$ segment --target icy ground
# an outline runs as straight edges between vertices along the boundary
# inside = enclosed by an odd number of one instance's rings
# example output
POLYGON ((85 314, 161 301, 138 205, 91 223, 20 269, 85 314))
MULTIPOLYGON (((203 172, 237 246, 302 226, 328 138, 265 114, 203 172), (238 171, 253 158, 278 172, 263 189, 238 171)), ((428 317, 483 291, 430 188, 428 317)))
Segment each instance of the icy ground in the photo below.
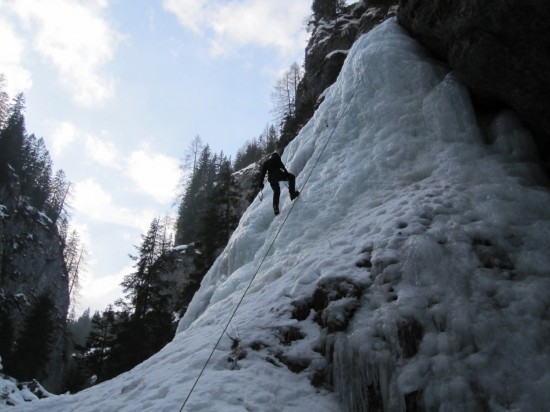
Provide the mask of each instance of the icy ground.
POLYGON ((12 411, 69 412, 178 411, 248 284, 269 249, 268 254, 220 344, 184 408, 188 411, 333 411, 377 409, 405 411, 406 405, 424 410, 465 411, 544 411, 550 404, 550 192, 535 161, 528 133, 510 111, 488 120, 482 134, 466 90, 444 66, 435 61, 391 19, 354 44, 337 82, 331 87, 316 114, 286 150, 282 159, 297 178, 302 195, 292 204, 284 191, 281 216, 272 215, 270 189, 265 189, 263 202, 257 198, 246 212, 227 247, 208 274, 181 323, 174 341, 152 358, 123 375, 75 395, 65 395, 16 407, 12 411))

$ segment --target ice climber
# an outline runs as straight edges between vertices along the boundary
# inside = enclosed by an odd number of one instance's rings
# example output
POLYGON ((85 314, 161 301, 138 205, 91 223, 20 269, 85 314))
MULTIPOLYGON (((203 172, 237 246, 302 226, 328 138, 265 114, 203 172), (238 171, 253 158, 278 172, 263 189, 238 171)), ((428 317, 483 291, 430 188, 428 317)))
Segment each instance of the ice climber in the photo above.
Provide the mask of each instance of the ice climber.
POLYGON ((280 190, 279 181, 288 181, 289 185, 288 186, 291 200, 294 200, 299 194, 299 192, 295 190, 295 175, 288 172, 281 160, 280 156, 277 152, 273 152, 270 156, 262 165, 260 187, 262 190, 264 187, 264 181, 266 173, 268 174, 268 180, 273 190, 273 207, 275 215, 279 215, 279 208, 280 190))

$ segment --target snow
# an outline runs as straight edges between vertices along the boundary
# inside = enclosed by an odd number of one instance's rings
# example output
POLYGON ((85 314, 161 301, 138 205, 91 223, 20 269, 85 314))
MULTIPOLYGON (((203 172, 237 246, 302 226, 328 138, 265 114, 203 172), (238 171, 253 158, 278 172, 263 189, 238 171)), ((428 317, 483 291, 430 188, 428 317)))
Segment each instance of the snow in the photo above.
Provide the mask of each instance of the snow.
POLYGON ((123 375, 74 395, 64 395, 15 407, 12 411, 179 411, 208 358, 213 355, 183 410, 192 411, 307 411, 315 404, 316 411, 366 410, 370 407, 405 412, 407 402, 416 402, 420 410, 544 411, 550 403, 550 324, 550 195, 547 182, 535 161, 528 133, 512 112, 504 111, 492 120, 487 133, 480 132, 467 91, 446 67, 434 60, 391 19, 353 44, 337 82, 331 87, 316 114, 284 152, 283 161, 296 177, 301 196, 292 203, 284 190, 281 197, 281 215, 274 217, 268 192, 249 207, 229 243, 203 281, 180 324, 175 339, 155 356, 123 375), (311 386, 312 375, 328 369, 335 391, 311 386), (330 300, 323 310, 308 305, 322 285, 330 300), (332 361, 321 354, 333 350, 332 361), (305 308, 300 316, 292 313, 296 308, 305 308))
MULTIPOLYGON (((39 384, 35 381, 24 383, 17 383, 15 379, 6 376, 0 373, 0 405, 8 405, 12 406, 17 405, 22 405, 28 402, 35 401, 41 398, 55 396, 48 392, 39 384), (32 390, 28 387, 31 386, 32 390)), ((0 370, 2 369, 0 361, 0 370)))
POLYGON ((8 217, 10 216, 7 213, 7 207, 4 205, 0 204, 0 219, 4 219, 8 217))

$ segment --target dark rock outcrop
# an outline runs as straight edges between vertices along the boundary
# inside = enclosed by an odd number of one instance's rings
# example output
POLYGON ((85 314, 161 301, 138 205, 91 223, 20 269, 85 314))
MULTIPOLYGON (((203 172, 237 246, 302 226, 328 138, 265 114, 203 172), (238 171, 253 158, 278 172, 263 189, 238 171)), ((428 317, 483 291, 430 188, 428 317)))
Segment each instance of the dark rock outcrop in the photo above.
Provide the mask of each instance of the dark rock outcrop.
POLYGON ((550 30, 548 30, 550 18, 550 3, 546 0, 504 0, 497 2, 489 2, 482 0, 400 0, 398 20, 412 35, 450 65, 459 77, 468 87, 481 110, 486 110, 504 104, 514 109, 530 128, 538 145, 542 160, 548 162, 550 155, 550 83, 550 30))
MULTIPOLYGON (((45 375, 37 377, 46 389, 55 392, 60 390, 64 379, 66 339, 65 326, 69 303, 69 283, 63 255, 63 243, 56 226, 47 216, 30 205, 27 198, 20 196, 18 183, 0 187, 0 303, 3 314, 9 319, 13 327, 13 336, 16 340, 23 330, 25 321, 38 297, 46 294, 54 304, 52 321, 56 325, 52 332, 50 344, 51 352, 45 375)), ((37 345, 45 344, 37 341, 37 345)))
POLYGON ((310 23, 312 28, 312 33, 305 52, 304 67, 305 71, 304 76, 297 89, 295 105, 296 109, 296 118, 288 121, 281 137, 281 143, 285 146, 293 139, 299 130, 311 117, 322 100, 322 95, 325 90, 336 81, 349 50, 353 44, 362 34, 366 33, 390 17, 396 14, 398 0, 366 0, 354 4, 347 7, 333 19, 324 18, 310 23))

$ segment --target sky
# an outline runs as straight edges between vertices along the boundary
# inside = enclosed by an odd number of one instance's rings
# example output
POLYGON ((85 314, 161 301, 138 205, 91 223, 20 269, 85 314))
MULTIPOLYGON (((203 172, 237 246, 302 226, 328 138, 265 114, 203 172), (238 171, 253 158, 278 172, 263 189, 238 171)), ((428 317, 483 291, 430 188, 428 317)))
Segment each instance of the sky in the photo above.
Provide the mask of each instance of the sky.
POLYGON ((258 136, 272 119, 270 95, 278 76, 294 62, 302 63, 307 37, 305 22, 310 14, 311 0, 130 0, 0 0, 0 71, 5 77, 7 90, 12 96, 19 92, 26 94, 26 131, 45 139, 56 170, 63 169, 72 183, 72 227, 78 231, 89 256, 88 267, 83 275, 79 312, 86 308, 101 310, 121 296, 120 283, 124 275, 132 272, 132 262, 129 258, 154 217, 174 215, 176 194, 181 192, 182 160, 191 140, 197 135, 215 151, 233 156, 247 140, 258 136))
POLYGON ((391 18, 354 43, 338 79, 310 121, 285 149, 283 159, 297 178, 301 195, 291 203, 287 190, 281 194, 281 215, 275 217, 270 203, 256 198, 243 216, 228 245, 203 280, 178 327, 175 338, 158 353, 126 373, 78 393, 25 403, 22 396, 33 397, 10 381, 3 391, 16 404, 12 412, 124 412, 193 411, 327 412, 380 410, 513 411, 547 412, 550 401, 550 348, 547 343, 550 329, 550 253, 550 192, 540 166, 530 133, 510 109, 497 114, 484 131, 478 126, 467 88, 391 18))

